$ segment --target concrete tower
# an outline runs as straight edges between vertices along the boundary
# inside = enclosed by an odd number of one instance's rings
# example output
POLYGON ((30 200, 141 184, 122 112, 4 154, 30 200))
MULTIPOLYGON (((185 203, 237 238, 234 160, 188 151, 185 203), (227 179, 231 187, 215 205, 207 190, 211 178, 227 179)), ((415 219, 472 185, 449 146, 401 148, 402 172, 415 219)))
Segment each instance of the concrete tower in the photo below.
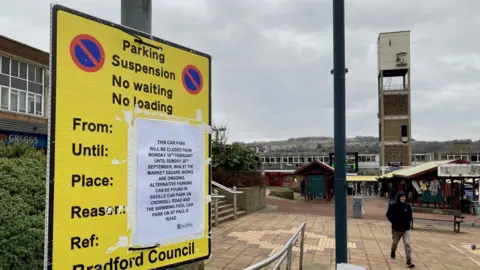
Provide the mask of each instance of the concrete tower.
POLYGON ((379 110, 378 114, 379 124, 380 156, 380 168, 391 167, 411 166, 411 99, 410 68, 411 64, 410 59, 410 31, 400 31, 396 32, 380 33, 378 38, 377 47, 378 69, 378 94, 379 110))

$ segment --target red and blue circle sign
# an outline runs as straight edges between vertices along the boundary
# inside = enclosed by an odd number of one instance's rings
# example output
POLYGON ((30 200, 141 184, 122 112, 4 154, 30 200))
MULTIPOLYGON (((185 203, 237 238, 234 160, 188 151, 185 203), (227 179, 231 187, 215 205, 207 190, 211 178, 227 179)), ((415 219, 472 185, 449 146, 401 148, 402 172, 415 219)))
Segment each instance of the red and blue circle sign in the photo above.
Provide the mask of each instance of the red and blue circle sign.
POLYGON ((190 94, 194 94, 195 95, 201 92, 201 91, 203 87, 203 80, 202 75, 199 69, 196 67, 192 65, 188 65, 183 69, 182 76, 182 82, 184 86, 184 87, 190 94))
POLYGON ((103 48, 99 41, 93 37, 87 34, 80 34, 74 38, 71 42, 70 47, 70 52, 73 62, 81 69, 86 72, 95 72, 101 69, 104 64, 105 60, 105 53, 103 48))

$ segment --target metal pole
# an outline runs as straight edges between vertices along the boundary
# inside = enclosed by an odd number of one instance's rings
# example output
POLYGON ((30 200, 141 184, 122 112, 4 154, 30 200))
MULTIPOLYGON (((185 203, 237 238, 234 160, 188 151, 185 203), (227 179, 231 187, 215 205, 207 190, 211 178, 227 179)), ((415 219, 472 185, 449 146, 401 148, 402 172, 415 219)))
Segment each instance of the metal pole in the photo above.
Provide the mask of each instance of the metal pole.
POLYGON ((287 255, 287 265, 286 269, 288 270, 291 270, 292 268, 293 253, 292 250, 294 242, 291 242, 288 248, 287 255))
POLYGON ((233 206, 234 216, 234 220, 238 219, 237 218, 237 189, 234 185, 233 188, 233 192, 234 190, 233 197, 233 206))
POLYGON ((345 14, 344 0, 333 0, 333 26, 334 76, 334 143, 335 165, 334 183, 335 189, 335 234, 336 256, 336 264, 343 263, 347 263, 347 237, 346 180, 346 119, 345 76, 346 72, 345 65, 345 23, 344 12, 345 14))
POLYGON ((121 24, 129 27, 146 33, 151 34, 152 24, 151 20, 152 18, 152 7, 151 0, 121 0, 121 24))
POLYGON ((301 229, 300 247, 299 264, 299 270, 302 270, 303 268, 303 257, 304 249, 305 231, 305 227, 304 225, 301 229))
POLYGON ((215 227, 218 227, 219 223, 218 218, 218 194, 219 196, 218 190, 215 190, 214 193, 214 204, 215 210, 214 208, 215 214, 215 227))

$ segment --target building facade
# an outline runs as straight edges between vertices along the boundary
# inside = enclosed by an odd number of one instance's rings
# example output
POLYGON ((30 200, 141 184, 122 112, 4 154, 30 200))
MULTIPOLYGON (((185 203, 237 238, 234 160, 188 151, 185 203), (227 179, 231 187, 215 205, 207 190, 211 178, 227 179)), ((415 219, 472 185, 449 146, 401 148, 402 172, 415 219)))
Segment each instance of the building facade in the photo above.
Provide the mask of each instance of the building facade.
POLYGON ((25 142, 41 149, 47 149, 48 113, 48 77, 49 55, 48 53, 11 39, 0 35, 0 142, 7 144, 25 142))
POLYGON ((411 89, 410 70, 410 31, 401 31, 397 32, 381 33, 378 38, 377 48, 378 52, 378 92, 379 110, 378 114, 379 126, 380 154, 380 167, 388 167, 395 163, 398 166, 412 166, 411 127, 411 97, 410 93, 411 89))
MULTIPOLYGON (((329 155, 322 151, 318 151, 315 149, 306 151, 290 152, 275 151, 263 153, 259 153, 261 161, 265 170, 294 170, 314 160, 317 160, 329 164, 329 155)), ((413 153, 410 162, 411 166, 417 166, 424 163, 439 160, 450 160, 461 159, 475 163, 480 161, 480 151, 471 151, 473 152, 453 153, 413 153)), ((359 153, 358 158, 359 160, 358 164, 359 166, 358 175, 380 175, 381 171, 380 154, 368 153, 359 153)))

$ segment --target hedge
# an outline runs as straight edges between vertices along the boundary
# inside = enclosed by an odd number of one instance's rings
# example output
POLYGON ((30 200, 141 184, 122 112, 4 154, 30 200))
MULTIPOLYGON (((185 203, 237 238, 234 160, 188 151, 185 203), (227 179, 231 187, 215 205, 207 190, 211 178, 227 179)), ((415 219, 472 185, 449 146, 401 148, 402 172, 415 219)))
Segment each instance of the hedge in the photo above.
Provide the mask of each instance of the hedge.
POLYGON ((27 145, 13 145, 11 146, 0 144, 0 269, 43 269, 43 259, 45 207, 45 190, 46 159, 44 155, 27 145))
POLYGON ((262 186, 262 187, 266 185, 266 181, 264 176, 258 171, 243 171, 237 172, 225 171, 221 169, 218 169, 212 172, 212 180, 225 186, 230 188, 234 186, 239 187, 251 187, 262 186))

